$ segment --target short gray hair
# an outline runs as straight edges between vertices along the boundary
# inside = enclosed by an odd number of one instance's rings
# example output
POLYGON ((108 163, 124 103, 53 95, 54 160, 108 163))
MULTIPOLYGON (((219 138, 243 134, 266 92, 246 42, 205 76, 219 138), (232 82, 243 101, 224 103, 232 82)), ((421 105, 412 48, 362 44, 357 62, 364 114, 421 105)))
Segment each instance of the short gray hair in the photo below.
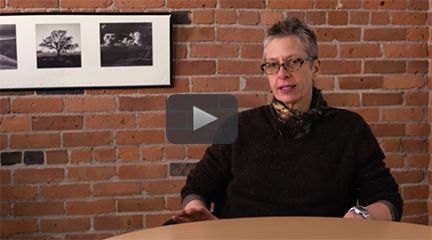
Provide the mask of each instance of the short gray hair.
POLYGON ((264 50, 270 41, 276 38, 280 38, 284 37, 293 36, 297 37, 304 48, 309 58, 314 60, 318 58, 318 54, 317 39, 316 35, 309 27, 296 17, 292 17, 278 22, 274 24, 266 31, 266 35, 264 41, 264 50))

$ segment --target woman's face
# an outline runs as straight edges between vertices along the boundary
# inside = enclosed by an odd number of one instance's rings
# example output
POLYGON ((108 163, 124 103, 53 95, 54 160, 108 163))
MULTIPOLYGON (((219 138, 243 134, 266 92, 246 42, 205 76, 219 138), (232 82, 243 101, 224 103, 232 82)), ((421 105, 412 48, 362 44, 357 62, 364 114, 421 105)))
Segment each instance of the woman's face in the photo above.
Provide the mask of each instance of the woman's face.
POLYGON ((268 80, 272 91, 276 99, 284 103, 288 106, 301 111, 307 111, 310 107, 312 97, 313 79, 318 73, 320 68, 320 61, 317 60, 310 62, 303 46, 297 37, 293 36, 287 36, 289 37, 276 38, 270 41, 264 50, 265 62, 285 63, 283 62, 292 63, 294 61, 286 61, 289 60, 299 58, 304 60, 304 62, 298 70, 293 72, 288 71, 281 66, 279 70, 276 73, 268 75, 268 80))

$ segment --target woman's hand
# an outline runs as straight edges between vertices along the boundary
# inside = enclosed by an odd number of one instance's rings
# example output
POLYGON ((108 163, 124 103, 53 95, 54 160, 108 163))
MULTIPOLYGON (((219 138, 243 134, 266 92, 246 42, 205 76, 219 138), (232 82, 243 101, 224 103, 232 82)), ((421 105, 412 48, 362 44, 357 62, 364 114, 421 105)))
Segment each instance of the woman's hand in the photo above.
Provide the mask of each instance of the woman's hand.
POLYGON ((172 220, 178 223, 185 223, 199 221, 212 220, 219 219, 213 215, 208 209, 204 207, 199 207, 201 208, 193 208, 185 209, 180 212, 177 214, 172 216, 172 220))

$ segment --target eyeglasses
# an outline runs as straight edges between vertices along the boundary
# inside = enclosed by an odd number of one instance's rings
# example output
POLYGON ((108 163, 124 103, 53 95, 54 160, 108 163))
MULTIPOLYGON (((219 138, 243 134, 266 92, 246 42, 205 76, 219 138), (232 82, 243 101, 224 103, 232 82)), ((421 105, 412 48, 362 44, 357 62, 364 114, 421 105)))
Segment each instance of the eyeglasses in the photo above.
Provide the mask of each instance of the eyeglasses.
POLYGON ((271 62, 266 62, 264 63, 260 66, 262 71, 269 75, 275 74, 279 71, 281 66, 288 72, 292 73, 297 71, 301 68, 305 61, 312 60, 316 59, 314 58, 305 58, 305 59, 298 57, 300 58, 293 58, 286 60, 282 63, 276 62, 277 61, 271 62))

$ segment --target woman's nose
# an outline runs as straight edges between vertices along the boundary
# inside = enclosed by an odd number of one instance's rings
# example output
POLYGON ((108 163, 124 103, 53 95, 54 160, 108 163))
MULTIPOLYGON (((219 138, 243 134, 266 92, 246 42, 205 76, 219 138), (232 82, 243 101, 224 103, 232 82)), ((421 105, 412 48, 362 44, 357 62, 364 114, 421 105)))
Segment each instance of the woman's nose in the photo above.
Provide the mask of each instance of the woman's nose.
POLYGON ((290 78, 292 75, 292 73, 288 71, 282 66, 281 66, 277 72, 276 75, 277 73, 278 78, 290 78))

